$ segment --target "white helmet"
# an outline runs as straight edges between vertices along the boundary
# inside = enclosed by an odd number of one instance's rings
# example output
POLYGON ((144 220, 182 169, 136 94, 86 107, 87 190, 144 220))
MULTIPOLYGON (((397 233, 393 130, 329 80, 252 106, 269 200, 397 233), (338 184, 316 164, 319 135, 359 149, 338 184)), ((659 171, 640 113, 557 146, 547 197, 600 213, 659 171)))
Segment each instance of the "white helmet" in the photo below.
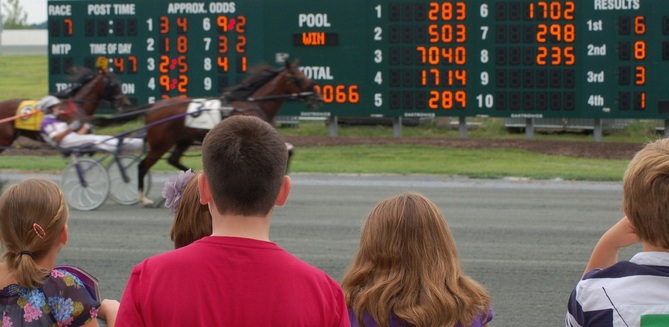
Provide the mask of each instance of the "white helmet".
POLYGON ((57 97, 50 95, 41 99, 39 103, 37 105, 37 109, 42 110, 40 111, 46 112, 52 107, 57 105, 61 102, 57 97))

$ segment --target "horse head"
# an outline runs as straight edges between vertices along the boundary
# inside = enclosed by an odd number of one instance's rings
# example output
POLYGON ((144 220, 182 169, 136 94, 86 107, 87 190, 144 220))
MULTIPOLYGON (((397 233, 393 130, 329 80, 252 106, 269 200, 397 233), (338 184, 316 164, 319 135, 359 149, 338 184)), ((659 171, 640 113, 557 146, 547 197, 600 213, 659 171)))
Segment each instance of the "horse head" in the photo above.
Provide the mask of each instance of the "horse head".
POLYGON ((128 107, 132 105, 131 101, 127 97, 122 91, 122 87, 120 79, 112 72, 108 70, 99 69, 99 74, 97 75, 102 76, 104 84, 104 88, 102 92, 101 98, 111 103, 113 108, 118 112, 122 112, 128 107))
POLYGON ((323 99, 320 93, 316 92, 315 88, 316 84, 305 75, 302 71, 298 69, 299 60, 295 60, 292 64, 289 60, 285 60, 285 70, 287 74, 286 82, 286 86, 288 93, 297 94, 297 99, 306 103, 312 108, 318 108, 323 105, 323 99))
POLYGON ((87 68, 78 67, 71 71, 70 78, 73 82, 73 87, 55 94, 56 97, 63 99, 70 99, 79 107, 82 112, 77 111, 78 116, 92 116, 95 112, 99 104, 99 100, 105 100, 111 103, 113 108, 118 112, 122 112, 124 108, 131 105, 129 99, 123 94, 120 81, 116 75, 109 71, 101 69, 96 72, 87 68))

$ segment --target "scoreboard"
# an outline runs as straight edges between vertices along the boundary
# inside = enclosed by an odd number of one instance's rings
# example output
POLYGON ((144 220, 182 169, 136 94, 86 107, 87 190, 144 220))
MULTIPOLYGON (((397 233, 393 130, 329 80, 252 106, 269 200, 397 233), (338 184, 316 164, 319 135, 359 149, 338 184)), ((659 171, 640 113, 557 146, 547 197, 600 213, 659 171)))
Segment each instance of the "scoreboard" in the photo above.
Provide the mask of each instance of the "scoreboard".
POLYGON ((138 105, 176 96, 217 97, 224 88, 238 83, 258 64, 265 63, 277 66, 286 59, 298 60, 302 71, 317 84, 326 104, 315 112, 302 105, 284 105, 281 115, 414 117, 421 116, 482 116, 536 118, 633 118, 666 119, 669 115, 669 87, 664 77, 669 75, 669 7, 664 0, 559 0, 533 1, 471 0, 427 1, 405 0, 286 0, 202 1, 180 2, 161 0, 124 1, 48 0, 49 90, 54 93, 70 86, 66 71, 73 66, 93 67, 102 59, 123 81, 123 92, 138 105))

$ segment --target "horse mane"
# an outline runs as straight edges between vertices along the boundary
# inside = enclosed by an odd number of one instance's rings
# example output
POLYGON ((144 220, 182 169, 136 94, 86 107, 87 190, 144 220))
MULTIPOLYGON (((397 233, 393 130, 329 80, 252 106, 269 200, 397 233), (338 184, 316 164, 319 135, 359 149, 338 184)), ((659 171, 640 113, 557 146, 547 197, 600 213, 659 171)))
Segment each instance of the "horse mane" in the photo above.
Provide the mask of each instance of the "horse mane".
POLYGON ((224 89, 223 98, 229 101, 245 101, 259 88, 264 85, 276 76, 281 70, 276 70, 266 64, 262 64, 252 69, 251 74, 245 78, 238 84, 224 89))
POLYGON ((71 88, 52 94, 58 98, 64 99, 73 97, 82 87, 93 79, 97 76, 91 69, 83 67, 76 67, 71 69, 70 75, 68 79, 74 82, 71 88))

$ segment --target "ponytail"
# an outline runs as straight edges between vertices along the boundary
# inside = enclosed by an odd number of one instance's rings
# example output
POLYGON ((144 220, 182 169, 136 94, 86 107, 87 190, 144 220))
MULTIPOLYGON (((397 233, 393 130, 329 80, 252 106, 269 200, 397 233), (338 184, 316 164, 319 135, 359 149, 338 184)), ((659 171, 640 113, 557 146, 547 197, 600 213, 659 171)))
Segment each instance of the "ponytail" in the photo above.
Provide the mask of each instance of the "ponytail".
POLYGON ((61 191, 55 183, 45 179, 28 179, 9 187, 0 198, 0 235, 4 251, 2 257, 7 265, 9 271, 21 287, 32 288, 37 287, 43 283, 50 271, 39 266, 36 262, 47 256, 52 249, 58 244, 62 232, 65 227, 69 212, 61 191))

